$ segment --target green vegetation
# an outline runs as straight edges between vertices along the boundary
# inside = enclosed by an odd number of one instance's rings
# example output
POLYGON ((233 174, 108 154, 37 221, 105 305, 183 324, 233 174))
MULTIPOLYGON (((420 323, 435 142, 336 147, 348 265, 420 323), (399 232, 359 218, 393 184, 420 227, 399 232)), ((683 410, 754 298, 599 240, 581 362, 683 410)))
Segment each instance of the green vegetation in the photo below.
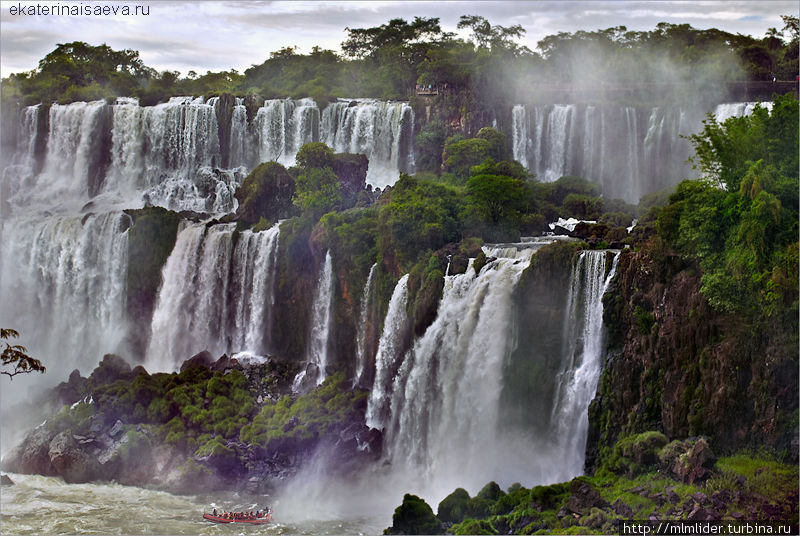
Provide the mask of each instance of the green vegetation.
POLYGON ((346 381, 343 373, 339 372, 329 377, 316 389, 294 400, 286 395, 274 403, 266 403, 252 420, 252 424, 248 424, 241 428, 240 439, 243 443, 257 445, 270 450, 270 443, 274 440, 276 445, 285 447, 287 441, 316 439, 333 432, 341 427, 342 423, 355 421, 360 408, 365 409, 368 392, 358 390, 349 390, 345 387, 346 381))
POLYGON ((691 137, 696 150, 695 164, 704 174, 704 180, 682 182, 670 199, 670 203, 658 213, 656 224, 659 234, 667 244, 682 256, 695 260, 703 271, 702 293, 716 311, 736 314, 758 326, 764 321, 786 320, 786 326, 797 326, 798 176, 798 101, 790 95, 776 98, 772 114, 759 107, 751 116, 732 118, 720 125, 712 118, 706 119, 704 131, 691 137))
POLYGON ((699 512, 705 519, 796 522, 798 515, 797 493, 798 477, 795 465, 777 462, 766 453, 741 453, 718 459, 703 480, 688 484, 670 472, 670 466, 661 461, 671 459, 667 449, 696 443, 691 441, 667 443, 667 438, 659 432, 651 431, 622 439, 611 447, 615 455, 593 477, 579 477, 571 481, 528 489, 516 483, 505 493, 493 482, 489 483, 472 499, 464 489, 458 488, 438 505, 438 516, 432 518, 432 509, 418 497, 406 495, 403 505, 396 510, 392 526, 385 534, 418 534, 413 529, 423 523, 428 533, 471 534, 618 534, 617 521, 655 517, 661 520, 679 520, 696 519, 699 512))
POLYGON ((437 534, 441 533, 441 522, 437 519, 429 505, 419 497, 411 494, 406 494, 401 505, 395 509, 393 516, 393 526, 385 530, 383 534, 437 534))
POLYGON ((115 51, 106 45, 94 46, 80 41, 59 45, 42 60, 35 70, 9 76, 2 84, 3 99, 20 99, 26 104, 105 99, 121 96, 137 96, 143 104, 154 104, 176 95, 218 95, 224 93, 260 96, 264 98, 313 97, 322 108, 334 97, 358 96, 405 100, 414 95, 416 83, 442 89, 436 100, 448 119, 460 113, 469 123, 498 103, 516 100, 529 93, 530 86, 547 79, 551 83, 569 82, 597 87, 601 80, 613 80, 616 84, 638 83, 642 80, 670 80, 714 90, 714 80, 770 80, 773 75, 782 80, 793 80, 798 70, 798 18, 785 15, 783 29, 770 28, 762 39, 713 29, 699 30, 687 24, 660 23, 652 31, 629 31, 623 26, 593 31, 563 32, 542 38, 534 52, 516 43, 526 32, 519 24, 506 28, 474 15, 462 16, 458 27, 472 30, 468 41, 441 30, 438 18, 394 19, 373 28, 346 28, 348 38, 342 43, 343 55, 316 47, 308 54, 298 54, 295 47, 285 47, 271 54, 267 60, 240 73, 235 70, 199 73, 158 72, 144 65, 135 50, 115 51), (573 67, 577 58, 593 63, 591 71, 576 73, 573 67))
POLYGON ((45 372, 46 368, 39 360, 28 355, 26 347, 19 345, 12 345, 8 341, 19 336, 18 331, 8 328, 0 328, 0 343, 3 347, 1 357, 3 367, 10 366, 14 368, 10 370, 0 370, 0 374, 8 375, 11 380, 16 374, 27 373, 37 371, 41 373, 45 372))
POLYGON ((316 220, 325 213, 341 208, 342 198, 342 185, 333 170, 334 152, 323 143, 314 142, 303 145, 298 152, 297 159, 299 171, 295 179, 296 189, 293 202, 304 214, 308 214, 316 220))
POLYGON ((263 226, 273 223, 292 214, 292 200, 295 193, 295 182, 284 167, 276 162, 265 162, 260 164, 246 177, 241 186, 237 188, 235 196, 239 203, 237 211, 237 218, 246 225, 252 225, 259 222, 264 221, 263 226))

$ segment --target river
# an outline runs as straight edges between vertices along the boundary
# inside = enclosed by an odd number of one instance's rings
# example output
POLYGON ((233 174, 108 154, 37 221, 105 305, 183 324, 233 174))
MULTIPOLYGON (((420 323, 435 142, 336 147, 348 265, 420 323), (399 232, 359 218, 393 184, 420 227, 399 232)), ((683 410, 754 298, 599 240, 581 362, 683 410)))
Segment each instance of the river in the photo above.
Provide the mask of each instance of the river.
POLYGON ((8 473, 15 485, 0 488, 0 534, 184 534, 211 535, 254 534, 305 535, 342 535, 379 534, 391 523, 391 510, 385 511, 391 500, 380 506, 373 504, 368 506, 349 492, 342 493, 325 486, 298 486, 297 493, 285 493, 280 496, 250 495, 226 492, 212 497, 204 495, 184 496, 118 484, 67 484, 60 478, 8 473), (273 508, 275 522, 269 525, 251 526, 213 524, 202 519, 202 513, 214 508, 239 511, 263 508, 268 505, 273 508))

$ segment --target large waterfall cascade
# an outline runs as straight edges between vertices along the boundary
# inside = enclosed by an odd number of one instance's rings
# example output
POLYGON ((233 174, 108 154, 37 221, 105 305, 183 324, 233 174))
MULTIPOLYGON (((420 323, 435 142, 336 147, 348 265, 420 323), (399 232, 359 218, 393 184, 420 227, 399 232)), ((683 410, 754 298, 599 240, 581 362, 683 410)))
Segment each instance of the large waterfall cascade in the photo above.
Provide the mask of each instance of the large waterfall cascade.
POLYGON ((215 357, 225 353, 244 351, 262 355, 270 350, 269 328, 273 303, 279 232, 279 225, 257 233, 248 230, 239 233, 238 239, 234 239, 235 224, 206 226, 202 223, 184 223, 177 237, 175 246, 163 269, 161 286, 153 316, 146 365, 150 370, 175 370, 184 359, 206 349, 215 357))
POLYGON ((95 215, 42 218, 32 215, 4 221, 0 230, 2 253, 0 257, 0 293, 3 305, 0 309, 0 325, 13 328, 20 332, 20 341, 35 356, 40 357, 53 375, 66 374, 78 366, 82 371, 91 370, 104 353, 119 351, 127 332, 125 309, 128 248, 127 232, 131 222, 129 216, 119 211, 95 215))
MULTIPOLYGON (((464 274, 446 276, 437 318, 405 353, 397 340, 408 327, 405 306, 407 299, 407 275, 397 282, 385 320, 376 361, 375 381, 368 403, 368 425, 384 430, 386 437, 386 456, 396 472, 427 476, 429 482, 415 484, 429 494, 443 494, 463 485, 476 490, 492 479, 506 485, 516 481, 547 483, 567 479, 581 473, 586 437, 588 409, 602 366, 602 295, 613 276, 618 252, 611 270, 607 274, 606 251, 586 251, 581 253, 573 266, 563 336, 562 369, 552 378, 559 386, 552 429, 536 431, 512 430, 502 426, 503 410, 501 400, 503 372, 516 348, 518 330, 535 330, 537 326, 519 325, 514 312, 515 295, 520 277, 543 242, 522 244, 519 248, 502 245, 484 247, 488 258, 494 258, 477 275, 471 265, 464 274)), ((536 360, 535 354, 525 358, 536 360)))
MULTIPOLYGON (((242 99, 235 99, 228 115, 220 114, 221 98, 176 97, 156 106, 140 106, 136 99, 120 98, 112 106, 103 101, 29 106, 19 112, 15 143, 4 159, 0 195, 3 270, 0 293, 4 305, 0 317, 22 333, 22 341, 55 372, 54 362, 86 372, 106 352, 125 352, 124 342, 129 335, 125 319, 128 217, 121 210, 153 205, 170 209, 219 214, 236 210, 235 191, 249 170, 268 158, 293 165, 297 150, 306 142, 322 140, 342 151, 365 153, 369 159, 368 180, 377 187, 393 183, 402 171, 412 171, 413 112, 409 104, 368 99, 341 100, 320 111, 312 99, 267 100, 250 121, 242 99), (220 124, 219 117, 229 117, 230 125, 220 124), (54 329, 44 327, 46 318, 54 329)), ((271 282, 278 229, 253 234, 241 233, 234 247, 233 228, 185 223, 166 267, 152 322, 147 364, 168 369, 204 347, 213 353, 245 350, 259 352, 269 351, 271 282), (210 298, 224 292, 228 298, 215 306, 210 298)))
POLYGON ((162 206, 169 209, 213 213, 226 213, 237 209, 233 193, 248 171, 261 162, 274 160, 293 166, 297 152, 304 143, 323 140, 337 151, 366 154, 369 160, 367 182, 378 187, 394 184, 401 171, 413 172, 413 111, 407 103, 366 99, 344 100, 330 104, 322 112, 311 98, 267 100, 249 124, 245 107, 237 98, 225 124, 218 124, 220 98, 173 97, 166 103, 143 107, 133 98, 120 98, 113 106, 100 101, 50 105, 46 146, 42 169, 37 173, 36 150, 42 105, 30 106, 20 112, 15 153, 3 172, 4 198, 14 207, 42 203, 53 209, 54 199, 65 210, 78 210, 89 201, 118 208, 136 208, 146 204, 162 206), (229 132, 227 144, 223 143, 222 131, 229 132))
MULTIPOLYGON (((565 175, 575 175, 589 179, 601 185, 604 196, 608 198, 619 198, 637 204, 641 196, 675 184, 684 178, 692 178, 696 174, 686 162, 691 153, 691 145, 684 137, 700 131, 706 111, 711 111, 719 122, 730 117, 751 114, 756 103, 725 103, 705 111, 688 107, 666 106, 639 108, 628 106, 564 104, 527 106, 515 105, 512 110, 511 132, 513 156, 543 181, 551 182, 565 175)), ((763 106, 770 110, 772 102, 765 102, 763 106)))

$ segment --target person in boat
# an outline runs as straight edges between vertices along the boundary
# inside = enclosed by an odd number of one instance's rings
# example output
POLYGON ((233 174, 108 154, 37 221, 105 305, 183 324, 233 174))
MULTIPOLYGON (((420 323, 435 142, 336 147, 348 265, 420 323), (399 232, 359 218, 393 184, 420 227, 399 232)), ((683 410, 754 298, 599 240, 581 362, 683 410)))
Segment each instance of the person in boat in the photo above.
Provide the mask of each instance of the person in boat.
POLYGON ((213 514, 216 518, 217 515, 217 511, 215 507, 213 510, 213 514))

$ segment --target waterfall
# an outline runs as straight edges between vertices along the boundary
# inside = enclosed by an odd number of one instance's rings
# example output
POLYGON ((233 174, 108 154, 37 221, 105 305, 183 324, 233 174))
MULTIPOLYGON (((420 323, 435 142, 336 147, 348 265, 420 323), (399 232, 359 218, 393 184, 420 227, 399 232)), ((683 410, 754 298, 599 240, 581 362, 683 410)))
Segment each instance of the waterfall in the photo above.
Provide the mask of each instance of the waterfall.
POLYGON ((312 308, 312 317, 307 356, 307 360, 315 366, 317 370, 316 385, 320 384, 324 381, 328 364, 331 326, 333 307, 334 280, 331 254, 328 250, 318 281, 312 308))
POLYGON ((237 98, 235 102, 236 103, 232 111, 230 143, 229 147, 230 165, 234 168, 247 167, 248 163, 248 148, 249 140, 247 136, 247 112, 245 107, 241 98, 237 98))
POLYGON ((552 417, 555 428, 553 434, 557 442, 557 450, 562 453, 567 478, 582 474, 588 427, 588 407, 595 394, 603 363, 604 350, 602 324, 603 312, 602 297, 616 272, 619 253, 615 254, 611 269, 606 276, 606 251, 583 251, 573 268, 563 328, 562 367, 556 378, 556 394, 552 417))
POLYGON ((524 167, 528 168, 528 160, 527 156, 529 152, 528 147, 530 142, 528 132, 528 127, 529 123, 527 119, 525 107, 521 105, 515 105, 512 109, 512 133, 513 153, 517 159, 524 167))
POLYGON ((370 270, 365 284, 360 303, 360 311, 359 324, 357 329, 356 344, 357 355, 356 358, 355 384, 359 384, 365 376, 367 366, 367 361, 371 356, 367 356, 367 329, 369 321, 369 313, 371 302, 373 282, 378 263, 374 263, 370 270))
POLYGON ((365 154, 370 162, 366 181, 373 186, 382 188, 395 182, 401 172, 413 172, 413 156, 411 139, 414 127, 414 114, 409 104, 401 102, 386 102, 369 99, 359 99, 350 101, 342 101, 330 104, 323 110, 320 139, 336 152, 365 154))
POLYGON ((16 133, 17 138, 14 152, 8 164, 2 171, 2 183, 0 187, 0 215, 8 212, 10 207, 5 205, 9 199, 17 194, 33 177, 36 164, 35 159, 39 124, 39 116, 41 105, 28 106, 21 111, 19 128, 16 133))
MULTIPOLYGON (((503 448, 495 434, 500 412, 499 406, 503 365, 513 347, 513 292, 531 253, 522 251, 520 257, 500 258, 488 263, 477 276, 471 266, 462 274, 445 277, 443 295, 435 321, 401 358, 391 381, 391 411, 385 426, 388 455, 398 470, 424 474, 444 488, 471 485, 508 475, 498 475, 504 461, 496 456, 503 448)), ((375 415, 375 391, 380 388, 378 371, 370 403, 375 415)), ((382 338, 381 345, 388 346, 382 338)))
POLYGON ((244 351, 261 354, 269 350, 269 330, 273 300, 273 288, 279 232, 278 226, 256 233, 245 231, 235 236, 235 224, 214 225, 208 226, 204 223, 183 223, 177 237, 175 246, 162 271, 163 282, 159 291, 151 326, 151 337, 147 353, 146 367, 152 370, 173 370, 185 359, 203 350, 208 350, 215 357, 225 353, 244 351))
POLYGON ((732 117, 746 116, 751 115, 756 105, 759 104, 764 108, 771 112, 773 102, 769 101, 760 103, 754 102, 726 103, 717 105, 713 114, 716 120, 721 123, 732 117))
POLYGON ((377 351, 375 358, 375 377, 372 390, 369 397, 366 417, 367 425, 373 428, 384 429, 390 410, 393 378, 396 378, 399 361, 402 357, 402 345, 408 329, 408 322, 406 309, 408 297, 408 283, 409 275, 405 274, 397 283, 391 297, 377 351))
POLYGON ((144 155, 144 190, 142 197, 146 203, 165 207, 174 210, 191 210, 201 212, 228 212, 236 209, 232 195, 243 178, 234 173, 221 173, 216 171, 221 159, 216 114, 213 104, 205 103, 202 98, 174 97, 166 103, 144 108, 142 114, 143 139, 137 140, 144 155))
POLYGON ((0 233, 0 290, 3 306, 0 310, 0 325, 17 329, 32 355, 42 358, 49 370, 66 373, 77 367, 84 373, 90 370, 105 353, 120 351, 127 331, 125 315, 125 297, 128 251, 127 230, 131 223, 125 213, 105 213, 97 215, 52 217, 43 219, 36 215, 3 221, 0 233))
POLYGON ((615 272, 617 256, 606 276, 606 251, 585 251, 576 259, 572 272, 562 338, 561 364, 550 381, 559 383, 557 400, 543 408, 530 407, 526 411, 554 413, 546 430, 521 430, 504 425, 503 390, 504 372, 513 354, 537 361, 540 357, 518 347, 518 330, 537 330, 537 325, 525 326, 515 314, 519 280, 543 241, 513 245, 505 244, 483 247, 489 261, 477 275, 471 264, 464 274, 445 276, 443 294, 436 319, 405 353, 400 338, 408 321, 405 310, 407 291, 405 278, 396 284, 376 358, 376 377, 367 408, 368 425, 384 430, 387 459, 399 474, 427 475, 421 486, 435 485, 434 495, 461 485, 476 490, 491 479, 503 484, 521 480, 544 484, 581 474, 586 438, 588 405, 594 395, 602 365, 602 296, 615 272))
POLYGON ((258 110, 255 120, 255 127, 257 135, 258 158, 259 162, 272 161, 277 161, 285 165, 294 165, 296 154, 302 145, 319 140, 319 111, 314 101, 307 98, 296 101, 291 99, 275 100, 267 100, 263 106, 258 110))
MULTIPOLYGON (((544 181, 554 181, 564 175, 576 175, 592 180, 601 186, 603 195, 608 198, 620 198, 635 204, 642 195, 671 186, 686 177, 692 178, 697 174, 685 163, 693 148, 684 137, 700 131, 703 112, 689 107, 663 106, 644 109, 629 106, 599 105, 545 105, 525 106, 517 104, 513 107, 511 129, 513 157, 544 181)), ((715 114, 718 120, 751 113, 755 103, 732 103, 716 106, 715 114)), ((768 109, 772 103, 763 103, 768 109)))
POLYGON ((230 124, 218 124, 219 97, 172 97, 167 103, 141 107, 136 99, 122 97, 111 106, 102 101, 53 104, 49 109, 48 131, 40 134, 39 105, 26 108, 18 115, 17 147, 3 169, 3 198, 9 208, 37 205, 74 213, 91 201, 93 205, 113 210, 155 205, 178 211, 222 214, 236 211, 235 189, 258 163, 274 160, 288 166, 294 165, 297 152, 304 144, 321 140, 339 152, 366 154, 369 161, 367 182, 380 188, 394 183, 402 172, 414 172, 413 142, 414 115, 409 103, 380 101, 369 99, 345 100, 330 104, 322 113, 312 98, 267 100, 250 123, 242 98, 236 98, 228 116, 230 124), (231 134, 220 139, 221 129, 231 134), (46 144, 36 142, 46 134, 46 144))

